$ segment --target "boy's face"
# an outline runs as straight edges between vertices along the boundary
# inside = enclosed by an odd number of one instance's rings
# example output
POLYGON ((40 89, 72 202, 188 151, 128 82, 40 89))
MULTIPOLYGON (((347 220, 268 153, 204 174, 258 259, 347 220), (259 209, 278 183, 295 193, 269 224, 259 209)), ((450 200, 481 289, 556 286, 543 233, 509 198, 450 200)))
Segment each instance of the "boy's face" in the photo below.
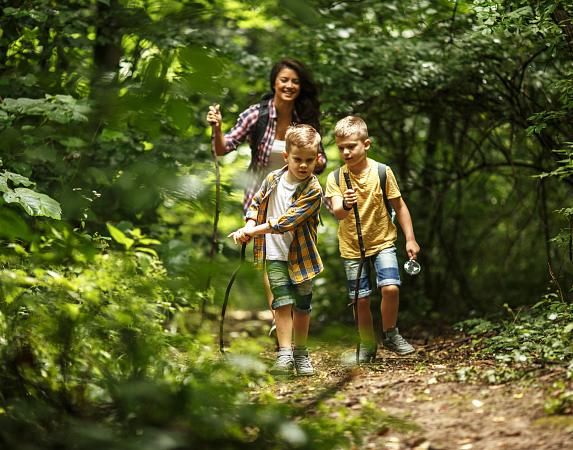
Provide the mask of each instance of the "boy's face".
POLYGON ((369 138, 363 139, 360 138, 355 134, 345 137, 336 136, 335 140, 340 153, 341 158, 349 168, 358 167, 366 161, 367 157, 367 152, 370 146, 371 142, 369 138))
POLYGON ((288 171, 290 175, 300 181, 304 180, 311 176, 313 172, 317 162, 318 151, 317 146, 311 147, 299 147, 291 144, 289 153, 285 151, 283 154, 285 161, 288 166, 288 171))

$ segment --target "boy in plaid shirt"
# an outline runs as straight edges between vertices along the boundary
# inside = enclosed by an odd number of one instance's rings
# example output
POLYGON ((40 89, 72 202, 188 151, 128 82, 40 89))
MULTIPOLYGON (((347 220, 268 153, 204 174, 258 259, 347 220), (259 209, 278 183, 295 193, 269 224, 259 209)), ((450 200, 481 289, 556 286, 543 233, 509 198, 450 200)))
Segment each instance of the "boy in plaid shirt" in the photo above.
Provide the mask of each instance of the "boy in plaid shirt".
POLYGON ((312 173, 317 162, 320 134, 310 125, 300 124, 288 128, 286 135, 286 148, 283 154, 287 166, 269 173, 254 197, 246 215, 246 225, 229 235, 236 242, 247 242, 254 238, 254 254, 255 264, 265 266, 274 298, 272 306, 275 312, 279 349, 275 363, 270 372, 278 375, 291 375, 294 371, 301 376, 313 375, 314 371, 306 346, 310 320, 313 278, 323 270, 323 265, 316 246, 318 219, 322 197, 322 190, 317 177, 312 173))

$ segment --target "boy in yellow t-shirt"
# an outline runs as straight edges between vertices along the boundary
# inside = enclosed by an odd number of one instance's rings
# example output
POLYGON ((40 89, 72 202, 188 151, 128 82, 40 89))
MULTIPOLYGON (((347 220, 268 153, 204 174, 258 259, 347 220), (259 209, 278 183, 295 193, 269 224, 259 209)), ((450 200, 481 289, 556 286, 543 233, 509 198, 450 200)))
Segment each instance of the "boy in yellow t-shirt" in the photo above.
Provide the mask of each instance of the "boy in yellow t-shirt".
MULTIPOLYGON (((357 309, 357 318, 360 337, 359 362, 370 362, 376 357, 377 345, 374 330, 369 297, 372 291, 369 282, 370 261, 376 270, 377 285, 381 290, 382 296, 381 307, 384 347, 401 355, 405 355, 416 351, 400 334, 396 326, 399 306, 399 294, 400 278, 395 245, 397 230, 385 205, 378 172, 378 163, 366 156, 371 144, 366 124, 360 117, 348 116, 337 122, 335 129, 336 143, 345 165, 336 171, 349 173, 353 189, 347 189, 341 173, 337 184, 334 171, 328 174, 325 197, 331 204, 334 215, 339 221, 338 235, 340 252, 343 259, 348 285, 349 298, 354 299, 357 274, 361 256, 358 242, 355 216, 351 213, 354 204, 357 204, 361 225, 366 259, 360 280, 357 309)), ((386 195, 396 214, 397 219, 405 236, 407 256, 415 260, 420 249, 415 237, 410 213, 401 195, 398 185, 391 169, 386 167, 386 195)))

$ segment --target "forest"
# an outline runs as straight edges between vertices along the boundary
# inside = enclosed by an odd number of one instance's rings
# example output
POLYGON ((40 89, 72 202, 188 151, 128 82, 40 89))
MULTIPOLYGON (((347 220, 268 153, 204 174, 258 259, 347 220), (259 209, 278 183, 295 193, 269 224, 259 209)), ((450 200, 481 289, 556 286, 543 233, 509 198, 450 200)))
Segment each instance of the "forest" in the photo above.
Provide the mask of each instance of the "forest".
MULTIPOLYGON (((0 448, 11 449, 420 449, 573 448, 573 4, 561 0, 141 0, 1 0, 0 29, 0 448), (267 372, 274 356, 274 341, 267 335, 269 319, 260 273, 252 266, 252 245, 241 264, 240 247, 226 236, 244 224, 242 199, 251 153, 247 143, 225 156, 215 157, 207 114, 210 105, 221 105, 224 132, 232 128, 240 112, 268 93, 271 65, 285 56, 305 62, 319 88, 322 142, 329 163, 318 179, 324 188, 328 173, 342 165, 334 134, 335 123, 347 114, 365 118, 372 142, 368 156, 391 166, 412 216, 422 270, 417 276, 402 275, 399 328, 418 350, 413 357, 398 359, 380 351, 376 365, 349 369, 340 366, 339 353, 354 348, 357 338, 337 241, 337 220, 323 205, 318 228, 318 247, 325 267, 314 283, 309 346, 319 373, 307 379, 278 380, 267 372), (454 424, 426 422, 424 408, 467 423, 480 422, 443 400, 462 391, 473 412, 510 432, 479 437, 476 429, 462 440, 454 424), (504 408, 529 412, 536 425, 513 431, 504 408), (219 353, 220 313, 233 272, 240 267, 229 293, 224 335, 226 357, 219 353), (485 408, 498 392, 496 411, 485 408)), ((400 266, 407 259, 403 235, 398 233, 397 250, 400 266)), ((380 296, 373 298, 372 311, 379 313, 380 296)))

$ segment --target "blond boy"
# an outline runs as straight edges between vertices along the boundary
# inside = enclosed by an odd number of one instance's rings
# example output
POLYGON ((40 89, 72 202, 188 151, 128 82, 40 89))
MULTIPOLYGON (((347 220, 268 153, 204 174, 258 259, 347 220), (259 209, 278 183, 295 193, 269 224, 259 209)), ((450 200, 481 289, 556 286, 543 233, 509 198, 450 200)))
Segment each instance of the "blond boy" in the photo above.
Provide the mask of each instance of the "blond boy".
MULTIPOLYGON (((353 205, 357 204, 361 225, 366 259, 360 280, 357 309, 357 317, 360 339, 359 362, 371 362, 375 357, 377 348, 369 297, 372 291, 369 282, 370 263, 375 267, 377 282, 382 294, 381 309, 384 347, 401 355, 412 353, 414 349, 399 333, 397 326, 400 278, 395 245, 397 230, 385 206, 378 171, 378 163, 366 156, 371 144, 366 124, 360 117, 349 116, 340 120, 335 126, 335 138, 344 166, 339 171, 349 173, 353 188, 348 190, 341 175, 337 184, 334 171, 328 174, 325 197, 330 200, 334 215, 339 221, 338 235, 340 252, 343 259, 348 285, 348 295, 354 301, 356 282, 361 255, 358 243, 355 216, 351 213, 353 205)), ((415 237, 410 213, 401 195, 398 185, 391 169, 387 166, 385 192, 405 236, 407 256, 411 259, 415 259, 420 249, 415 237)))
POLYGON ((265 265, 274 299, 272 305, 275 314, 277 337, 279 348, 271 373, 279 375, 289 375, 295 372, 302 376, 313 375, 314 371, 306 346, 310 321, 313 278, 322 271, 323 265, 316 246, 318 219, 322 196, 322 189, 313 171, 317 162, 320 136, 312 126, 302 124, 289 127, 286 134, 286 148, 283 154, 286 166, 269 174, 254 197, 246 215, 246 225, 229 235, 236 242, 247 242, 254 237, 254 257, 256 265, 265 265))

